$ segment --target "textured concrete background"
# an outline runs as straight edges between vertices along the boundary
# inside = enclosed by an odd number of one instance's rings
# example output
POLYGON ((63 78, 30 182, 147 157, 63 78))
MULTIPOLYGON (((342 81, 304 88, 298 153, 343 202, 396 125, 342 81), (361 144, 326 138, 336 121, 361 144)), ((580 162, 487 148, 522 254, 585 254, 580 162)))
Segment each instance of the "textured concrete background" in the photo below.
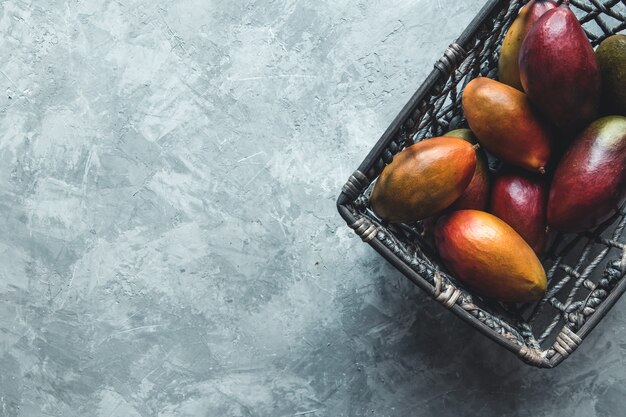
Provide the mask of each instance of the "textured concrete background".
POLYGON ((572 358, 555 371, 530 369, 427 299, 345 228, 333 205, 340 187, 430 70, 447 45, 473 17, 483 2, 470 0, 312 1, 299 0, 42 1, 1 1, 0 109, 0 415, 15 417, 253 416, 258 417, 315 416, 622 416, 626 401, 626 302, 620 303, 572 358))

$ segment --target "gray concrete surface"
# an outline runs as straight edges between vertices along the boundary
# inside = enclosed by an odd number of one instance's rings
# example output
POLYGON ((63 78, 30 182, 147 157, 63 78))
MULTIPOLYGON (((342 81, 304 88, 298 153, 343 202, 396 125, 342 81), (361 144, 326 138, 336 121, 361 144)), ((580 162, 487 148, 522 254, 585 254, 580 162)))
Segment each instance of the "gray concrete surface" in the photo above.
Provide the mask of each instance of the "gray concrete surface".
POLYGON ((555 371, 530 369, 424 297, 343 225, 333 205, 340 187, 432 67, 433 62, 476 13, 483 2, 466 0, 316 1, 293 0, 67 1, 26 1, 0 1, 0 86, 0 266, 0 415, 14 417, 260 416, 345 416, 622 416, 626 405, 626 302, 622 302, 572 358, 555 371))

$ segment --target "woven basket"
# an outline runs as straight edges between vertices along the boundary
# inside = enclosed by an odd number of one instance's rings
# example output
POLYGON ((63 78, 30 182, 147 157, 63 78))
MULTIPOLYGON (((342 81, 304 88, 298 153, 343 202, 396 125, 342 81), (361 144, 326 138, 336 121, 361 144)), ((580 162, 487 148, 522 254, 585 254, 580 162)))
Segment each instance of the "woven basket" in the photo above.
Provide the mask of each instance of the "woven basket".
MULTIPOLYGON (((506 304, 482 298, 474 294, 444 270, 430 240, 424 236, 421 223, 393 225, 383 222, 371 211, 369 199, 373 181, 400 150, 420 140, 441 135, 450 130, 466 126, 461 104, 461 94, 468 82, 477 76, 496 77, 499 51, 505 34, 525 2, 521 0, 490 0, 458 39, 445 52, 433 71, 396 118, 363 162, 346 183, 337 202, 339 212, 353 230, 413 282, 447 308, 481 332, 515 354, 525 362, 536 367, 553 368, 570 355, 614 305, 626 289, 626 246, 623 242, 626 219, 623 207, 620 214, 591 233, 559 235, 542 261, 548 276, 548 292, 541 301, 531 304, 506 304)), ((626 0, 570 0, 571 8, 577 15, 594 46, 610 35, 626 30, 626 0)))

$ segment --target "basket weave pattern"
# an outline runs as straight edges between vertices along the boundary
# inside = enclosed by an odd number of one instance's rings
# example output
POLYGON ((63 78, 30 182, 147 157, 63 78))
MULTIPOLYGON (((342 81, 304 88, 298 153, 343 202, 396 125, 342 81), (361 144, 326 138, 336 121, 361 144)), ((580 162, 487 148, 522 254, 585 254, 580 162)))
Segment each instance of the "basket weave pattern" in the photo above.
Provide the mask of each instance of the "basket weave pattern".
MULTIPOLYGON (((495 78, 500 47, 505 34, 525 2, 521 0, 491 0, 457 41, 451 45, 435 65, 435 69, 405 107, 361 165, 344 186, 338 201, 338 209, 348 224, 364 241, 369 243, 416 284, 449 309, 483 333, 516 354, 527 363, 539 367, 552 368, 570 355, 626 290, 626 246, 623 242, 626 219, 624 210, 594 231, 576 235, 558 235, 547 254, 542 260, 548 276, 548 292, 542 300, 531 305, 511 305, 484 299, 473 294, 445 271, 429 239, 425 237, 421 223, 393 225, 380 221, 370 209, 369 198, 372 185, 382 170, 402 149, 422 139, 439 136, 450 130, 466 126, 461 104, 461 92, 472 79, 481 76, 495 78)), ((608 36, 626 30, 626 0, 571 0, 570 6, 577 15, 594 47, 608 36)))

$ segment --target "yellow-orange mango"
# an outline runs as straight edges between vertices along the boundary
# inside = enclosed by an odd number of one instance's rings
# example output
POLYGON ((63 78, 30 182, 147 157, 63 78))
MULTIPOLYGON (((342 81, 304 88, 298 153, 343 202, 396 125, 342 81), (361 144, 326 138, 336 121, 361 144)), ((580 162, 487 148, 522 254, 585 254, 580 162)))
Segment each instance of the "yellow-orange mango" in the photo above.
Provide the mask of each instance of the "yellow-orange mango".
POLYGON ((545 173, 545 168, 551 157, 552 140, 548 126, 539 118, 531 106, 525 94, 509 86, 491 79, 482 77, 472 80, 466 87, 462 95, 463 108, 469 125, 481 145, 504 162, 535 172, 545 173))
POLYGON ((485 212, 473 210, 464 210, 455 212, 439 219, 435 231, 435 241, 440 256, 453 275, 470 288, 484 296, 508 302, 530 302, 541 298, 547 289, 547 280, 545 271, 533 250, 515 230, 499 218, 485 212))
POLYGON ((557 3, 551 0, 532 0, 522 8, 519 14, 507 32, 500 53, 498 67, 498 80, 523 92, 523 89, 520 78, 519 61, 520 52, 523 42, 532 26, 543 14, 552 9, 558 7, 557 3))
POLYGON ((384 169, 373 188, 370 201, 373 211, 381 218, 392 223, 404 223, 425 219, 441 212, 458 199, 468 186, 474 174, 476 166, 476 153, 474 147, 468 142, 459 138, 441 137, 419 142, 407 148, 394 157, 393 161, 384 169))

